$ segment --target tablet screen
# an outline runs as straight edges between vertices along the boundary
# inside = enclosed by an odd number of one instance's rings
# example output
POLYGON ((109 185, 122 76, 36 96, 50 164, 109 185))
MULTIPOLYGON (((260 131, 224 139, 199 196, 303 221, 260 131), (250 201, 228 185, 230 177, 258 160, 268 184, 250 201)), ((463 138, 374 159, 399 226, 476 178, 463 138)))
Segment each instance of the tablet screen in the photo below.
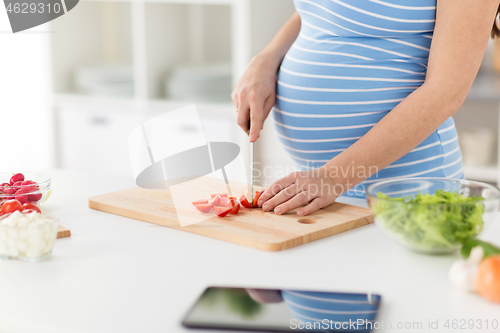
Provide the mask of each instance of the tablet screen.
POLYGON ((183 325, 192 328, 220 329, 252 331, 286 332, 369 332, 378 326, 374 326, 381 299, 381 295, 367 294, 288 290, 212 287, 206 289, 193 307, 184 318, 183 325))

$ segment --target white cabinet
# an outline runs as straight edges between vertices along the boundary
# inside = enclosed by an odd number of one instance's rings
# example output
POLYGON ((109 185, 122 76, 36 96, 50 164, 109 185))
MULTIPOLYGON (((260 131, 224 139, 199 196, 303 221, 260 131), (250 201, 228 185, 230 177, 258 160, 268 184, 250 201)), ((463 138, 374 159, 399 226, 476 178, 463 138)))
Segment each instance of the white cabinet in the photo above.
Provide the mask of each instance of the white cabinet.
POLYGON ((102 112, 101 110, 66 108, 58 111, 59 162, 62 168, 84 171, 94 171, 118 175, 132 176, 128 148, 128 136, 133 129, 141 124, 142 117, 131 113, 102 112))

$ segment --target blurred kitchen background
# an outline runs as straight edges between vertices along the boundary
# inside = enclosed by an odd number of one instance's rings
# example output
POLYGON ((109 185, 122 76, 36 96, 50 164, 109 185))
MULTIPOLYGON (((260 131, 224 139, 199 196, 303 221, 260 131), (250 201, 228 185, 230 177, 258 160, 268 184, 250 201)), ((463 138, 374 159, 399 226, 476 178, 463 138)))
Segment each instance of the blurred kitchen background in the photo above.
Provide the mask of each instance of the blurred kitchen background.
MULTIPOLYGON (((47 24, 17 34, 7 33, 10 29, 6 13, 0 10, 0 34, 2 49, 0 53, 0 132, 2 137, 0 171, 40 170, 53 167, 131 176, 128 148, 128 134, 145 120, 165 112, 195 103, 202 119, 207 141, 230 141, 240 143, 244 155, 248 156, 247 136, 235 125, 236 113, 230 99, 231 89, 251 58, 263 48, 294 11, 292 0, 189 0, 115 1, 83 0, 69 13, 47 24)), ((498 142, 500 103, 500 43, 491 41, 478 76, 464 105, 455 117, 464 156, 466 178, 496 183, 500 178, 498 142)), ((267 175, 268 181, 283 176, 292 170, 292 162, 277 140, 272 123, 268 121, 256 147, 256 159, 264 165, 274 167, 273 172, 267 175)), ((183 145, 183 137, 192 136, 193 127, 179 121, 175 144, 183 145)), ((241 170, 228 170, 233 178, 244 178, 245 172, 241 170)))

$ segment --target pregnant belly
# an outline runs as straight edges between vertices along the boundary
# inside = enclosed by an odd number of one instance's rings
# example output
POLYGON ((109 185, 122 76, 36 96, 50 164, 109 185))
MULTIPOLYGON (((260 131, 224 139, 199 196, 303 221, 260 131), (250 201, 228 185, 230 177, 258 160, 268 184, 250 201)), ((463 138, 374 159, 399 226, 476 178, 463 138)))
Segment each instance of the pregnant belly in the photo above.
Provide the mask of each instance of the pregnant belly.
MULTIPOLYGON (((411 59, 375 57, 371 59, 363 59, 341 55, 347 53, 347 49, 343 48, 328 49, 323 45, 305 45, 304 39, 299 38, 283 60, 278 76, 276 105, 273 109, 273 118, 278 136, 299 169, 318 168, 349 147, 364 135, 396 106, 424 82, 426 59, 415 57, 411 59)), ((442 126, 408 154, 368 179, 363 185, 380 179, 405 176, 461 177, 461 155, 452 118, 449 118, 442 126)))
POLYGON ((328 160, 351 145, 368 131, 389 112, 424 82, 428 52, 429 38, 423 37, 413 37, 395 42, 377 38, 317 37, 308 25, 304 25, 299 36, 286 55, 280 68, 277 83, 277 98, 273 113, 276 129, 287 150, 296 157, 321 162, 328 160), (309 158, 314 151, 316 158, 309 158))
MULTIPOLYGON (((290 112, 296 109, 306 112, 320 114, 341 114, 374 111, 387 111, 392 109, 400 102, 423 83, 425 78, 428 51, 409 47, 403 51, 398 45, 402 44, 387 45, 388 41, 370 38, 335 38, 319 40, 312 39, 301 33, 283 60, 278 76, 277 95, 278 108, 290 112)), ((411 39, 399 41, 410 44, 417 42, 411 39)))

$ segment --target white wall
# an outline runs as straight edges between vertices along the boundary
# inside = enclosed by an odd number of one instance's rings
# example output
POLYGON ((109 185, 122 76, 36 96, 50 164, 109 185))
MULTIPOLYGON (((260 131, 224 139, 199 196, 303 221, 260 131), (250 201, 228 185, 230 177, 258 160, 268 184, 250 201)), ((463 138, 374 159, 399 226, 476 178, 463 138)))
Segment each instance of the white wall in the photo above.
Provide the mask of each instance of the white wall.
POLYGON ((47 33, 51 27, 45 25, 31 29, 27 32, 12 34, 6 11, 0 9, 0 43, 1 47, 0 60, 0 172, 31 170, 36 171, 52 166, 54 153, 52 133, 51 102, 51 88, 49 41, 52 33, 47 33))

